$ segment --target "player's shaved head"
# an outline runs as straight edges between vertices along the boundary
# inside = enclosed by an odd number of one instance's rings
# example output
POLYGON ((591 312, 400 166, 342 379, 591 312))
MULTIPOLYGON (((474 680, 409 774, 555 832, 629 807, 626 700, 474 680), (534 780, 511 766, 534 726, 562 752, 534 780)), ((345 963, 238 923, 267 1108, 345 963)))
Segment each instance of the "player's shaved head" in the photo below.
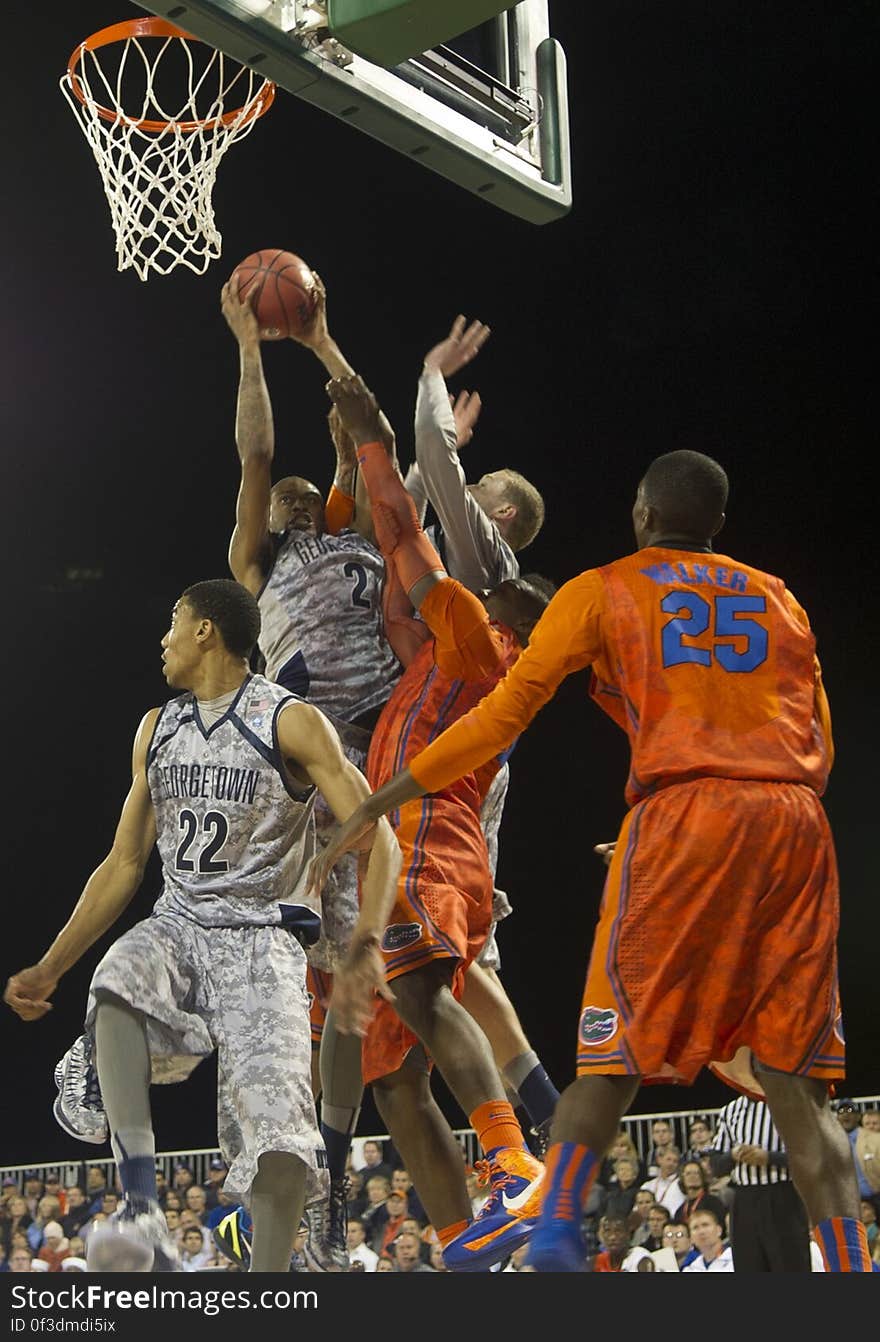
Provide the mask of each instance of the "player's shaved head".
POLYGON ((659 456, 649 466, 640 484, 633 515, 637 538, 641 547, 664 537, 707 543, 722 528, 728 493, 728 479, 725 471, 715 460, 701 453, 689 450, 679 450, 659 456))

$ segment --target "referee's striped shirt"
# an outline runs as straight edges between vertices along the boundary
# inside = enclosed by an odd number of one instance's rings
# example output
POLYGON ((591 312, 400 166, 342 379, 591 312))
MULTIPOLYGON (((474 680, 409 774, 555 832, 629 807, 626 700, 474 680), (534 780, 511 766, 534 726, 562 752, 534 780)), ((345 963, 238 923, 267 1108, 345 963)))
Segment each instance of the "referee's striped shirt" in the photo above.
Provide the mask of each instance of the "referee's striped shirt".
POLYGON ((734 1163, 730 1181, 733 1186, 748 1186, 772 1184, 789 1181, 789 1176, 784 1145, 765 1102, 753 1100, 741 1095, 722 1109, 712 1144, 714 1150, 725 1153, 742 1144, 758 1146, 770 1151, 770 1162, 767 1167, 734 1163))

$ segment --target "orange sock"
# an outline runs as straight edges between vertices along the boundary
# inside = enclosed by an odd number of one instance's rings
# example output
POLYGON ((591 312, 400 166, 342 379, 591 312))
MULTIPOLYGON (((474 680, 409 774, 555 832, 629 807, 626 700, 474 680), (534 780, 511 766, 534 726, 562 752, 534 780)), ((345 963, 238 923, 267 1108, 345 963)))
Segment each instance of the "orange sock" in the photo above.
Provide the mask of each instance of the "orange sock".
POLYGON ((526 1149, 522 1131, 509 1102, 502 1100, 493 1100, 479 1106, 469 1117, 471 1125, 476 1133, 484 1155, 501 1146, 519 1149, 526 1149))
POLYGON ((441 1248, 445 1248, 449 1243, 467 1228, 469 1222, 465 1220, 460 1220, 436 1231, 441 1248))

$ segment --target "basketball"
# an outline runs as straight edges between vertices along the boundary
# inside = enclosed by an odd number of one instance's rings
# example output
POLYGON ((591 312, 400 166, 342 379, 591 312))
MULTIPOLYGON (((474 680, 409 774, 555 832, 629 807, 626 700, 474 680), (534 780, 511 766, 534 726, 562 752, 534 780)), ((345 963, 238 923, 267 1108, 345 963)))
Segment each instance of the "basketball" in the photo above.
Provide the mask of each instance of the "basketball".
POLYGON ((294 254, 278 249, 267 249, 253 253, 237 266, 231 278, 235 282, 240 300, 254 292, 253 307, 263 340, 280 340, 302 333, 315 312, 316 290, 314 275, 304 261, 294 254))

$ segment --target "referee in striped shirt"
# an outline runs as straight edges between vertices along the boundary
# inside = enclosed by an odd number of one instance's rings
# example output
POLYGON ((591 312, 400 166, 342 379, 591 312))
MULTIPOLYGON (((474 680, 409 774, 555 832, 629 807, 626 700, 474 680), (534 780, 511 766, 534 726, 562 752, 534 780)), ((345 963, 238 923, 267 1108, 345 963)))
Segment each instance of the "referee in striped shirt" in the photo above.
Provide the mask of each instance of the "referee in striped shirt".
POLYGON ((804 1203, 790 1179, 787 1155, 766 1103, 741 1096, 722 1109, 713 1142, 712 1167, 717 1175, 730 1173, 730 1186, 735 1190, 731 1218, 731 1241, 735 1272, 811 1272, 810 1229, 804 1203))

